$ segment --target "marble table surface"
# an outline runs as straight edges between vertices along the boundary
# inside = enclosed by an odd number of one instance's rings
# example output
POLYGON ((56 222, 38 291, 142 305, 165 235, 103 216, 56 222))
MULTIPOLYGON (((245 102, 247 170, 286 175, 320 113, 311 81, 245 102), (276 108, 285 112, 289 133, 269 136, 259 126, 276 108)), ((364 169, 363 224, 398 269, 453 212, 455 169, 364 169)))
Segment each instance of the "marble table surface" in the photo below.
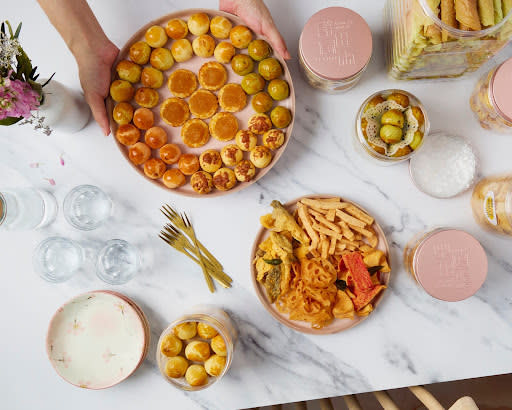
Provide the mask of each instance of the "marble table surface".
MULTIPOLYGON (((360 13, 370 24, 376 42, 373 59, 361 82, 347 94, 329 96, 309 87, 299 75, 297 58, 290 62, 297 97, 294 134, 281 160, 261 181, 242 191, 222 198, 191 199, 157 188, 135 173, 119 152, 111 137, 104 137, 94 122, 77 134, 53 133, 50 137, 19 126, 0 129, 0 186, 32 185, 53 192, 61 203, 66 193, 76 185, 88 183, 102 187, 115 201, 115 215, 99 230, 80 233, 65 222, 61 212, 52 226, 35 232, 0 233, 0 269, 2 280, 0 349, 5 353, 0 374, 0 390, 5 409, 58 409, 72 405, 74 409, 107 408, 139 409, 142 403, 148 408, 203 409, 233 409, 512 372, 512 241, 483 232, 472 219, 469 192, 450 200, 433 199, 416 190, 410 181, 407 164, 380 168, 357 154, 352 143, 353 120, 361 101, 376 90, 401 86, 419 97, 428 108, 433 130, 444 130, 466 136, 479 151, 482 175, 510 170, 510 136, 496 135, 480 129, 469 108, 468 99, 479 73, 457 81, 395 83, 386 77, 384 55, 383 1, 273 0, 269 6, 294 56, 300 31, 307 18, 322 7, 342 4, 360 13), (389 289, 379 307, 366 322, 345 332, 328 336, 304 335, 282 326, 267 313, 256 297, 250 278, 250 252, 260 215, 268 211, 271 199, 286 201, 308 193, 334 193, 352 199, 372 212, 385 230, 392 249, 393 272, 389 289), (45 335, 51 315, 63 302, 82 292, 103 288, 119 290, 138 302, 149 318, 153 342, 146 362, 130 379, 108 390, 90 391, 73 387, 57 377, 45 355, 45 335), (181 393, 161 378, 155 362, 155 345, 161 331, 187 307, 200 303, 212 303, 229 311, 240 333, 233 364, 224 381, 200 393, 181 393), (489 278, 475 296, 460 303, 445 303, 434 299, 419 289, 400 264, 403 247, 416 232, 432 226, 461 227, 476 236, 488 251, 489 278), (97 280, 91 263, 69 282, 58 285, 46 283, 34 274, 31 263, 32 250, 41 239, 54 235, 68 236, 94 248, 108 238, 122 238, 137 245, 144 255, 143 271, 128 284, 113 288, 97 280), (234 288, 209 294, 198 267, 163 243, 156 235, 164 221, 158 210, 167 201, 190 213, 200 238, 216 254, 234 280, 234 288)), ((56 79, 73 88, 80 87, 74 59, 34 1, 20 0, 2 5, 2 16, 14 22, 23 21, 22 42, 44 76, 56 71, 56 79)), ((183 7, 182 1, 90 0, 90 4, 109 37, 121 47, 133 31, 150 20, 183 7)), ((193 0, 187 6, 217 8, 217 1, 193 0)), ((497 57, 497 61, 512 53, 511 47, 497 57)))

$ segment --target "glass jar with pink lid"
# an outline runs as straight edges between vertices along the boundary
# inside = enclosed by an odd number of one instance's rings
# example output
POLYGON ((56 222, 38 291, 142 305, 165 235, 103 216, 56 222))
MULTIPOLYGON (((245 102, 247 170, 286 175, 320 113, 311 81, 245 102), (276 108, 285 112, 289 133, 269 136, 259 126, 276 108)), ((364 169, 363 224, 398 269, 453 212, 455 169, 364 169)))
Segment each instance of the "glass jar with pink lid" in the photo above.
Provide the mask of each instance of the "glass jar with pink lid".
POLYGON ((307 21, 300 36, 298 56, 301 69, 306 79, 311 86, 330 93, 341 93, 354 86, 362 76, 371 58, 373 44, 371 31, 365 20, 357 13, 347 8, 341 7, 330 7, 321 10, 316 13, 307 21))

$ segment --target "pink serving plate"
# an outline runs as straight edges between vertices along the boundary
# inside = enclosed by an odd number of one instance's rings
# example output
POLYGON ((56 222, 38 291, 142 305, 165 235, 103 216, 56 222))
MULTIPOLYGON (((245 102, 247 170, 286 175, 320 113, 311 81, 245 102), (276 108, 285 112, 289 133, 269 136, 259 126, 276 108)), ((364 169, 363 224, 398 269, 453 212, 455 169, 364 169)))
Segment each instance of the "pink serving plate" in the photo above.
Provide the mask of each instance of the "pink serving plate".
MULTIPOLYGON (((223 191, 213 189, 209 194, 201 195, 195 192, 189 183, 191 177, 187 177, 187 182, 184 186, 174 189, 167 188, 161 180, 154 180, 145 176, 143 166, 134 165, 128 158, 128 147, 119 143, 115 137, 118 125, 112 118, 112 114, 115 103, 109 96, 107 100, 107 109, 114 138, 121 152, 128 162, 139 174, 158 187, 186 196, 197 197, 211 197, 224 195, 238 191, 247 187, 261 178, 276 164, 286 147, 291 136, 295 112, 295 95, 291 75, 284 59, 274 52, 272 56, 280 62, 283 68, 283 78, 289 83, 290 95, 287 99, 276 102, 274 106, 280 105, 289 109, 292 114, 292 122, 285 130, 285 142, 279 149, 272 151, 273 157, 271 162, 266 168, 260 169, 256 168, 256 175, 250 182, 238 182, 231 190, 223 191)), ((173 143, 178 145, 183 153, 191 153, 199 156, 204 150, 211 149, 220 150, 223 146, 236 143, 234 139, 227 142, 221 142, 212 137, 207 144, 199 148, 190 148, 183 143, 181 137, 181 127, 173 127, 165 123, 160 116, 160 105, 164 100, 173 96, 167 88, 167 81, 170 74, 177 69, 188 69, 197 74, 201 66, 208 61, 216 61, 214 57, 206 58, 195 56, 188 61, 174 64, 170 69, 164 72, 164 84, 158 91, 160 97, 158 105, 152 109, 155 115, 155 126, 159 126, 165 129, 168 135, 168 143, 173 143)), ((208 14, 211 18, 215 16, 223 16, 229 19, 233 25, 246 25, 237 16, 217 10, 201 9, 188 9, 166 15, 148 23, 137 31, 127 42, 120 52, 112 73, 113 80, 118 78, 115 69, 118 62, 125 59, 129 59, 129 49, 132 44, 144 39, 144 35, 148 28, 155 25, 165 26, 168 21, 174 18, 179 18, 186 21, 192 14, 202 12, 208 14)), ((239 119, 239 129, 246 129, 248 119, 255 113, 251 105, 251 96, 247 96, 247 106, 241 111, 233 114, 239 119)), ((227 83, 240 83, 242 78, 233 72, 230 64, 223 64, 228 73, 227 83)), ((253 39, 267 39, 263 36, 256 35, 253 31, 253 39)), ((236 49, 236 53, 248 54, 247 49, 242 50, 236 49)), ((152 150, 153 157, 159 157, 158 150, 152 150)), ((174 40, 170 39, 164 47, 169 48, 174 40)), ((187 38, 192 42, 195 36, 189 33, 187 38)), ((249 153, 244 151, 244 159, 249 159, 249 153)), ((261 136, 258 136, 258 145, 262 145, 261 136)), ((217 44, 221 41, 229 41, 229 38, 223 40, 215 39, 217 44)), ((144 131, 141 131, 141 141, 144 141, 144 131)), ((137 109, 138 105, 132 100, 131 104, 137 109)), ((168 165, 168 169, 178 167, 174 165, 168 165)), ((135 88, 141 87, 141 83, 135 84, 135 88)), ((257 62, 255 62, 255 70, 257 70, 257 62)), ((222 111, 220 106, 218 112, 222 111)), ((218 90, 213 93, 218 94, 218 90)), ((146 66, 150 66, 149 62, 146 66)))
MULTIPOLYGON (((274 304, 271 303, 266 293, 265 287, 256 280, 257 275, 255 266, 252 262, 255 258, 258 245, 268 237, 269 231, 262 226, 256 237, 251 254, 251 269, 252 281, 258 297, 263 305, 274 318, 286 326, 303 333, 321 335, 337 333, 348 329, 362 322, 373 314, 361 317, 357 316, 353 319, 335 319, 328 325, 320 329, 316 329, 312 328, 310 323, 303 321, 293 320, 289 319, 287 314, 284 314, 278 311, 274 304)), ((382 229, 378 223, 374 222, 372 226, 379 238, 379 240, 377 248, 383 251, 387 255, 389 267, 391 265, 389 246, 387 240, 382 229)), ((285 208, 291 213, 295 212, 297 202, 305 198, 315 199, 337 197, 334 195, 307 195, 284 204, 285 208)), ((383 289, 373 301, 374 309, 380 302, 387 289, 383 289)), ((384 285, 388 285, 391 271, 390 273, 381 273, 381 281, 384 285)), ((351 203, 369 215, 372 215, 358 204, 344 198, 340 198, 344 202, 351 203)))

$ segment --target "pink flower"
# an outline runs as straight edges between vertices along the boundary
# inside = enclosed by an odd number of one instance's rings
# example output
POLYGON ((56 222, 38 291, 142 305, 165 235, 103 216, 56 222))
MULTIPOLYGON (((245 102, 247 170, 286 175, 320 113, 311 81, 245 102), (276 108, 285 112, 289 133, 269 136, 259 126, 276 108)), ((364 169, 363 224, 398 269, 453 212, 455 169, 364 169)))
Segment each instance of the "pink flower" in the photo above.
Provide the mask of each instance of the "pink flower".
POLYGON ((66 352, 62 352, 62 357, 54 359, 54 361, 62 363, 62 365, 66 368, 70 367, 69 366, 69 363, 72 361, 71 356, 69 356, 66 352))
POLYGON ((9 72, 6 78, 0 78, 0 121, 8 117, 21 117, 28 118, 32 116, 31 111, 36 110, 40 104, 40 96, 29 84, 20 80, 14 80, 10 79, 11 72, 9 72))
POLYGON ((107 363, 109 362, 111 358, 115 356, 115 353, 114 355, 108 347, 102 355, 103 360, 107 363))
POLYGON ((68 323, 67 332, 69 334, 77 335, 81 333, 85 330, 85 328, 81 323, 81 322, 75 319, 73 322, 68 323))

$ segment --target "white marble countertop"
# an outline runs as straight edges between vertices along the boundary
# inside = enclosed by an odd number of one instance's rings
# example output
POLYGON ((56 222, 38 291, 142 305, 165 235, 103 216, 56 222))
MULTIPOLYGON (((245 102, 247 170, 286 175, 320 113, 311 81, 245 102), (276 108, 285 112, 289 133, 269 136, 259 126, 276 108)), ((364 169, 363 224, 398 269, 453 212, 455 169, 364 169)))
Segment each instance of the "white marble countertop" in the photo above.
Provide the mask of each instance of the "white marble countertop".
MULTIPOLYGON (((294 57, 301 28, 309 16, 323 7, 342 4, 360 13, 369 22, 375 37, 375 52, 370 66, 358 86, 346 94, 330 96, 308 87, 299 74, 296 58, 290 64, 296 89, 297 105, 293 138, 278 164, 256 185, 229 196, 199 200, 177 196, 153 186, 135 173, 119 152, 111 137, 104 137, 93 122, 78 134, 68 135, 56 131, 49 137, 18 126, 0 129, 0 182, 1 186, 30 185, 51 190, 60 202, 72 187, 85 183, 101 186, 115 201, 115 215, 104 227, 92 232, 77 232, 65 222, 61 212, 51 227, 30 233, 0 233, 0 271, 2 275, 2 296, 0 303, 3 314, 0 348, 4 353, 0 382, 4 408, 60 409, 72 405, 74 409, 107 408, 139 409, 143 402, 146 408, 207 409, 232 409, 512 372, 512 241, 485 233, 472 220, 468 193, 451 200, 436 200, 421 193, 412 186, 406 164, 389 167, 378 167, 356 154, 352 141, 353 119, 361 101, 376 90, 399 86, 418 96, 428 108, 432 127, 467 136, 479 151, 483 175, 510 170, 511 136, 495 135, 480 129, 467 103, 478 74, 459 81, 394 83, 385 77, 382 1, 273 0, 267 1, 294 57), (370 210, 385 229, 392 248, 393 270, 389 289, 379 308, 361 325, 342 333, 329 336, 306 336, 282 326, 263 309, 253 290, 249 270, 249 254, 258 225, 258 217, 267 211, 271 199, 286 201, 307 193, 332 193, 350 198, 370 210), (144 256, 144 270, 130 284, 115 288, 133 298, 149 316, 153 340, 147 360, 133 376, 116 387, 98 392, 78 389, 58 378, 46 357, 44 342, 48 323, 55 310, 66 300, 84 291, 107 288, 95 275, 91 265, 67 283, 56 285, 43 282, 32 271, 31 254, 37 242, 51 235, 63 235, 91 244, 115 237, 125 239, 139 246, 144 256), (223 381, 204 392, 186 394, 172 388, 159 374, 154 357, 156 341, 161 331, 187 307, 199 303, 213 303, 228 310, 236 323, 240 335, 232 368, 223 381), (477 236, 489 253, 489 273, 486 283, 474 297, 459 303, 441 303, 420 290, 400 265, 403 246, 416 232, 430 226, 458 226, 477 236), (190 213, 201 239, 223 263, 227 271, 234 279, 234 288, 210 295, 197 266, 156 238, 163 221, 158 208, 167 201, 190 213), (46 178, 53 178, 57 184, 51 187, 46 178)), ((23 21, 22 42, 44 77, 56 71, 56 79, 71 87, 80 87, 73 58, 34 1, 20 0, 2 5, 2 16, 14 22, 23 21)), ((93 1, 89 2, 110 38, 120 47, 137 28, 156 17, 184 7, 179 1, 93 1)), ((217 8, 217 1, 195 0, 187 6, 217 8)), ((511 47, 498 58, 511 54, 511 47)))

